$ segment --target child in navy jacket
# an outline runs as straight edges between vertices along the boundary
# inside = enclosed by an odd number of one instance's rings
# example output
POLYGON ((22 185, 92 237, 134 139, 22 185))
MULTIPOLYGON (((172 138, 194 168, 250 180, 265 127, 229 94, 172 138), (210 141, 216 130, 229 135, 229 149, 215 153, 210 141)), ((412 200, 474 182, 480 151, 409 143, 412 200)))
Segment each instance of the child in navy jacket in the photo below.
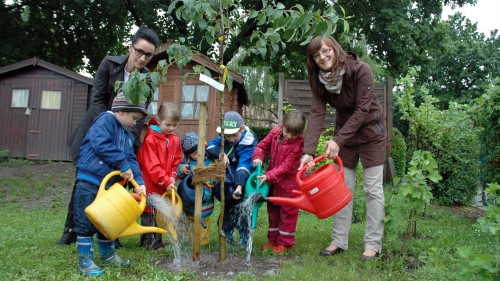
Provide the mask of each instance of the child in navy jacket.
POLYGON ((111 241, 97 230, 87 217, 84 211, 95 199, 101 182, 106 175, 115 170, 120 170, 120 176, 129 180, 134 179, 139 186, 135 191, 140 194, 145 194, 146 190, 142 176, 133 149, 134 137, 125 129, 132 127, 147 114, 144 104, 133 105, 128 103, 124 95, 120 93, 114 100, 111 110, 98 115, 86 136, 81 146, 77 168, 74 208, 75 231, 77 235, 78 265, 81 272, 87 276, 99 276, 104 274, 104 270, 97 266, 93 259, 94 245, 93 236, 97 233, 99 252, 103 263, 117 263, 123 266, 128 265, 130 261, 119 257, 115 251, 115 242, 111 241))

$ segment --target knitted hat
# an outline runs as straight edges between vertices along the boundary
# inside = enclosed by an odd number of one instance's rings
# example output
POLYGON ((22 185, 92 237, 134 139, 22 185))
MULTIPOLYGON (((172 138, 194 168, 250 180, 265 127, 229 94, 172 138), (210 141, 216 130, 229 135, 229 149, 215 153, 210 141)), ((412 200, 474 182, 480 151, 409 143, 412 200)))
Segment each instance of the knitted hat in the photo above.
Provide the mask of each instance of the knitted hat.
MULTIPOLYGON (((243 119, 241 115, 237 112, 233 111, 230 111, 225 113, 224 118, 224 133, 228 135, 234 134, 238 132, 243 125, 243 119)), ((220 126, 215 130, 219 133, 221 133, 221 128, 220 126)))
POLYGON ((146 117, 147 113, 145 103, 139 103, 136 105, 132 104, 128 102, 125 96, 122 92, 119 92, 113 101, 111 109, 112 112, 140 112, 144 114, 146 117))
POLYGON ((181 144, 182 150, 185 155, 188 155, 196 151, 198 147, 198 136, 196 132, 190 131, 183 136, 181 140, 181 144))

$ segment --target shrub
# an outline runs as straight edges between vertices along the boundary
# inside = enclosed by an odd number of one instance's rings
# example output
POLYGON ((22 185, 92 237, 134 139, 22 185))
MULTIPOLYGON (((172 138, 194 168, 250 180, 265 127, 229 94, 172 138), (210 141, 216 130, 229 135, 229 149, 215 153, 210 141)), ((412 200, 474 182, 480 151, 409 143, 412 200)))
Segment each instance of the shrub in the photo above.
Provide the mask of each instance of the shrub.
POLYGON ((403 177, 405 173, 406 163, 406 143, 404 138, 402 134, 397 128, 393 128, 392 149, 392 155, 394 163, 397 177, 403 177))
POLYGON ((273 129, 269 127, 254 126, 250 126, 251 131, 254 132, 260 142, 264 137, 266 137, 268 133, 273 129))
POLYGON ((471 203, 477 192, 479 169, 479 147, 478 128, 474 126, 470 114, 470 106, 451 103, 448 110, 440 110, 435 105, 439 100, 429 94, 424 85, 419 89, 423 92, 419 95, 423 98, 423 103, 416 107, 413 94, 415 85, 415 79, 409 75, 401 80, 403 90, 396 95, 396 103, 402 113, 402 119, 408 122, 409 130, 406 140, 408 148, 407 155, 412 155, 415 150, 425 150, 430 152, 437 161, 443 180, 436 184, 431 185, 435 203, 446 205, 456 203, 467 204, 471 203))
POLYGON ((462 280, 499 280, 500 276, 500 185, 493 183, 484 191, 492 203, 485 207, 486 211, 486 215, 478 220, 475 226, 478 229, 482 232, 493 236, 495 242, 488 253, 483 252, 479 253, 468 247, 462 247, 458 248, 458 253, 465 260, 460 276, 462 280))
POLYGON ((500 83, 500 78, 497 78, 493 81, 493 85, 488 89, 486 93, 474 101, 473 114, 477 125, 483 129, 480 134, 481 150, 481 174, 485 182, 500 182, 500 87, 498 86, 500 83))

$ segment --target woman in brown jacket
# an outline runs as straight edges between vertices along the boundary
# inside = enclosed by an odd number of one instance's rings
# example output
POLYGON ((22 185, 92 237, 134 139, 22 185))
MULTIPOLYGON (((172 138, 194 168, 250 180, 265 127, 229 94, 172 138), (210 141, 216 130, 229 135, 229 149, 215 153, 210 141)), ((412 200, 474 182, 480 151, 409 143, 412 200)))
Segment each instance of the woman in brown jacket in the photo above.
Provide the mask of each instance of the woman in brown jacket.
MULTIPOLYGON (((345 182, 353 194, 356 183, 356 167, 360 158, 363 169, 363 178, 367 212, 364 242, 363 260, 375 258, 381 253, 382 248, 381 241, 384 229, 383 165, 385 161, 386 141, 383 123, 383 111, 375 95, 373 75, 369 66, 359 60, 356 54, 345 52, 335 39, 331 37, 318 36, 308 44, 307 53, 307 62, 310 86, 313 92, 309 118, 306 132, 301 166, 311 162, 314 157, 318 140, 322 132, 327 103, 335 109, 336 117, 334 138, 325 145, 327 158, 334 159, 338 155, 344 164, 345 182)), ((334 220, 331 244, 319 253, 324 256, 334 255, 348 249, 348 236, 351 224, 353 205, 352 201, 334 216, 334 220)))

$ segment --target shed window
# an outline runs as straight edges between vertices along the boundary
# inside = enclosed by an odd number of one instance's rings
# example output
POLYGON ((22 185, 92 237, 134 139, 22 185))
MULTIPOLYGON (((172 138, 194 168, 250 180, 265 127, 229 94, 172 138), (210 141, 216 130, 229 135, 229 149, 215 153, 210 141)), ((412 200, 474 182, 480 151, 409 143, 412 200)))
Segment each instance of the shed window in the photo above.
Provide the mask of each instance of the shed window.
POLYGON ((52 109, 57 110, 61 109, 61 91, 43 90, 42 93, 41 105, 41 109, 52 109))
POLYGON ((26 108, 28 107, 29 93, 29 89, 13 89, 12 92, 12 96, 11 107, 14 108, 26 108))
POLYGON ((150 115, 156 115, 158 110, 158 95, 159 91, 157 90, 160 88, 156 88, 155 92, 153 93, 153 97, 150 104, 149 105, 147 111, 149 116, 150 115))
POLYGON ((199 120, 199 111, 201 102, 208 102, 209 85, 184 85, 182 88, 182 96, 181 109, 182 119, 195 120, 199 120))

